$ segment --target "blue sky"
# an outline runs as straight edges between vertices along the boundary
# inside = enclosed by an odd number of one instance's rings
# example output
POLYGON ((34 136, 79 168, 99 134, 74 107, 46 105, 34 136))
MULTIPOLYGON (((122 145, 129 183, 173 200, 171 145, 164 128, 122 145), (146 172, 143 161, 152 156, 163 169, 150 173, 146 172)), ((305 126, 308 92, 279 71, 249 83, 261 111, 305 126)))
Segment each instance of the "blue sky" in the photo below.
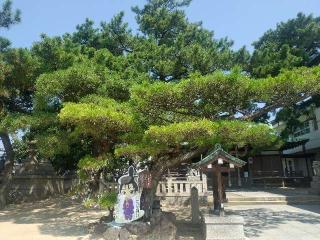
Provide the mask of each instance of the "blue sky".
MULTIPOLYGON (((215 32, 215 37, 219 38, 227 36, 235 42, 235 49, 245 45, 251 48, 251 43, 256 40, 267 30, 276 26, 276 23, 295 17, 298 12, 303 12, 307 14, 313 13, 316 16, 320 16, 320 4, 319 0, 194 0, 186 11, 188 18, 192 21, 202 21, 206 28, 215 32)), ((52 36, 74 31, 77 24, 83 23, 86 17, 93 19, 97 23, 110 20, 112 16, 121 11, 125 11, 125 20, 128 21, 131 27, 135 30, 138 28, 135 22, 134 15, 131 11, 131 6, 137 5, 142 6, 145 0, 13 0, 14 6, 22 11, 22 23, 13 27, 8 31, 1 28, 0 35, 9 38, 12 42, 14 47, 30 47, 33 42, 39 40, 40 33, 45 33, 52 36)))

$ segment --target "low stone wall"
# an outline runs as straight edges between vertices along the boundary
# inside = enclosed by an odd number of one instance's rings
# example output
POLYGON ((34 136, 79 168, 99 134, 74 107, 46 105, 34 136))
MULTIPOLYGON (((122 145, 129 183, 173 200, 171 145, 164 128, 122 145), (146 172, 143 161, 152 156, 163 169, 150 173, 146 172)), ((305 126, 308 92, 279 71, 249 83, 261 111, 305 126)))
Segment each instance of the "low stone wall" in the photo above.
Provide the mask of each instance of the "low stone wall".
POLYGON ((39 200, 47 198, 51 196, 65 193, 70 190, 72 186, 75 179, 74 177, 54 176, 32 175, 25 175, 21 176, 14 176, 13 179, 9 196, 9 203, 17 203, 25 201, 32 201, 39 200))
POLYGON ((204 175, 201 181, 199 177, 190 178, 186 180, 179 180, 172 178, 167 178, 162 181, 160 181, 157 187, 156 195, 160 200, 163 205, 169 204, 167 205, 182 205, 186 206, 191 204, 191 190, 193 187, 197 188, 199 197, 199 204, 207 204, 208 200, 209 193, 207 187, 207 180, 204 175))
MULTIPOLYGON (((156 196, 160 200, 162 205, 182 205, 186 206, 191 204, 191 190, 194 186, 198 189, 199 199, 199 203, 205 205, 211 200, 212 202, 212 191, 208 191, 207 186, 207 180, 205 175, 201 181, 200 178, 184 180, 179 180, 172 178, 167 178, 162 181, 160 181, 157 187, 156 196)), ((105 182, 100 180, 99 188, 99 192, 107 191, 118 191, 118 183, 114 182, 105 182)))

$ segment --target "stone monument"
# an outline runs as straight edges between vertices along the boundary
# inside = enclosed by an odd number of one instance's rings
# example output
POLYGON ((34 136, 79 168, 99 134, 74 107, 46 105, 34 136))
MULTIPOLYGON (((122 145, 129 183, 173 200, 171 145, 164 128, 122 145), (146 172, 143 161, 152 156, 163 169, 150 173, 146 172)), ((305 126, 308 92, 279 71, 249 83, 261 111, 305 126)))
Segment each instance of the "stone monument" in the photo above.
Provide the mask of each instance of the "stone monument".
POLYGON ((191 207, 192 223, 195 224, 199 224, 200 222, 200 217, 199 202, 199 198, 198 189, 196 187, 192 187, 191 192, 191 207))

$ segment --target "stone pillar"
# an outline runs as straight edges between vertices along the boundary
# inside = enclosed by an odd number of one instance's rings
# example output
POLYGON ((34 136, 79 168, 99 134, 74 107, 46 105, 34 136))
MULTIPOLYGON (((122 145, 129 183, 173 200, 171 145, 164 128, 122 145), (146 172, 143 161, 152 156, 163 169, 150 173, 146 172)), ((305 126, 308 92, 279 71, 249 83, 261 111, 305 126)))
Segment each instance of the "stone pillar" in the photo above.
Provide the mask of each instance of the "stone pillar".
POLYGON ((313 181, 311 183, 310 193, 315 194, 320 194, 320 161, 314 161, 313 164, 313 174, 314 172, 313 181))
POLYGON ((173 178, 169 177, 167 179, 168 192, 168 196, 171 196, 173 191, 172 190, 172 179, 173 178))
POLYGON ((313 170, 314 176, 320 176, 320 161, 314 161, 313 164, 313 170))
POLYGON ((191 187, 190 183, 186 182, 188 183, 185 183, 185 187, 187 195, 188 194, 190 194, 190 185, 191 187))
POLYGON ((158 195, 162 194, 161 189, 160 191, 161 183, 160 181, 157 186, 156 195, 158 195))
POLYGON ((202 174, 202 180, 203 188, 203 192, 206 193, 208 192, 207 183, 207 176, 204 174, 202 174))
POLYGON ((173 187, 174 190, 173 191, 176 196, 178 192, 178 185, 179 184, 175 183, 173 185, 174 189, 173 187))
POLYGON ((192 187, 191 192, 191 207, 192 223, 195 224, 199 224, 200 220, 199 200, 199 198, 198 189, 196 187, 192 187))

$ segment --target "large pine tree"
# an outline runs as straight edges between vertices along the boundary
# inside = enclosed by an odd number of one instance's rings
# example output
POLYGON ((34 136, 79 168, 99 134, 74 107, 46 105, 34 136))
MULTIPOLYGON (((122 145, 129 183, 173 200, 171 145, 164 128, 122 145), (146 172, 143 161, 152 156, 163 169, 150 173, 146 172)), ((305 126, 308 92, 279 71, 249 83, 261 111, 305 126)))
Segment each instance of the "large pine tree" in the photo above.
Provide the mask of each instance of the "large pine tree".
POLYGON ((116 15, 109 23, 102 23, 100 28, 95 28, 93 23, 89 20, 78 26, 75 33, 53 38, 45 36, 28 50, 11 50, 4 54, 7 58, 4 65, 9 67, 10 71, 2 75, 4 80, 11 84, 15 83, 29 91, 26 97, 28 105, 22 104, 27 112, 9 111, 1 121, 2 130, 13 132, 19 129, 26 129, 22 142, 27 143, 31 141, 35 144, 39 157, 51 160, 59 171, 78 168, 81 179, 87 182, 93 195, 97 189, 97 184, 101 174, 115 175, 127 161, 141 162, 148 166, 153 176, 153 187, 149 197, 153 198, 158 181, 167 169, 189 161, 210 149, 218 142, 228 149, 250 145, 252 149, 259 149, 276 143, 277 137, 268 125, 256 123, 254 120, 275 109, 290 105, 320 92, 320 67, 303 67, 286 70, 278 75, 257 79, 250 77, 238 67, 248 65, 248 52, 243 48, 238 51, 231 50, 232 41, 225 39, 215 39, 213 33, 207 30, 199 23, 190 23, 185 14, 184 9, 191 1, 165 0, 149 0, 143 8, 133 7, 140 30, 139 35, 134 35, 123 20, 123 14, 116 15), (15 56, 20 64, 12 61, 15 56))

